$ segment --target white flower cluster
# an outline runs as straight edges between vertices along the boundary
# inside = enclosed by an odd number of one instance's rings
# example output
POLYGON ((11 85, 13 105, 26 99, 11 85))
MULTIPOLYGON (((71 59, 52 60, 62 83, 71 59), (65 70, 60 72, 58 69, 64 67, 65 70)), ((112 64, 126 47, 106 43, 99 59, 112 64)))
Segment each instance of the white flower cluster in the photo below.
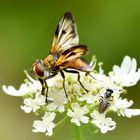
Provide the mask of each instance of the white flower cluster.
POLYGON ((106 133, 108 131, 114 130, 116 126, 116 122, 110 117, 106 117, 107 111, 112 111, 116 112, 120 116, 130 117, 140 115, 140 109, 130 109, 133 103, 132 99, 129 102, 126 98, 122 98, 121 95, 127 91, 123 88, 135 85, 140 79, 140 69, 137 70, 137 63, 135 59, 131 59, 130 57, 126 56, 123 61, 120 67, 115 65, 112 71, 107 75, 104 74, 103 70, 101 65, 99 65, 99 70, 91 72, 90 75, 86 75, 84 72, 80 72, 80 80, 83 85, 88 91, 87 93, 77 80, 77 75, 75 74, 65 73, 66 79, 66 84, 65 84, 68 95, 67 99, 63 88, 63 78, 59 74, 52 78, 46 81, 48 85, 49 89, 48 96, 48 103, 45 103, 46 96, 40 94, 41 90, 41 85, 39 81, 34 79, 26 72, 27 79, 20 86, 19 90, 17 90, 12 86, 7 87, 3 84, 3 90, 6 94, 14 96, 22 96, 24 100, 23 101, 23 105, 21 105, 21 109, 25 111, 25 113, 35 112, 36 114, 40 113, 44 113, 42 120, 38 120, 34 121, 33 126, 33 132, 42 132, 49 136, 53 135, 53 128, 60 122, 55 122, 55 117, 62 113, 65 115, 64 118, 69 118, 71 123, 75 123, 75 125, 80 126, 83 124, 90 124, 94 125, 99 128, 102 133, 106 133), (107 90, 112 92, 111 94, 107 93, 107 90))

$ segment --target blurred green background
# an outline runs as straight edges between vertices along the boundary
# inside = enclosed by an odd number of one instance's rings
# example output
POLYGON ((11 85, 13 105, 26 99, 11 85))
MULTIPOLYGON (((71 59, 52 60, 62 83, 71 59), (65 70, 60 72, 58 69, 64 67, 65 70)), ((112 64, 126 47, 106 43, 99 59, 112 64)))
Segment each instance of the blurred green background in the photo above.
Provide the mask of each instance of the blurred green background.
MULTIPOLYGON (((72 1, 61 0, 57 1, 53 0, 13 0, 0 0, 0 65, 0 87, 4 84, 9 85, 15 85, 17 88, 23 81, 25 77, 23 70, 30 68, 32 64, 37 58, 41 58, 47 55, 50 49, 51 44, 54 31, 59 20, 66 11, 71 11, 75 17, 78 29, 81 44, 88 44, 90 52, 86 58, 89 62, 93 54, 97 56, 98 60, 104 62, 104 68, 106 73, 110 70, 114 64, 120 64, 124 56, 128 55, 137 59, 139 68, 140 66, 140 0, 89 0, 84 1, 80 0, 72 1)), ((74 135, 70 125, 67 122, 63 127, 56 130, 54 136, 50 137, 47 137, 43 134, 38 134, 32 133, 32 124, 34 119, 38 119, 32 114, 26 114, 19 108, 22 103, 22 99, 17 97, 13 97, 6 95, 0 89, 0 140, 56 140, 60 139, 69 140, 73 140, 74 135)), ((81 128, 84 135, 84 140, 113 140, 123 139, 132 140, 140 140, 140 117, 135 117, 130 119, 121 117, 117 117, 117 115, 112 115, 114 120, 117 122, 117 127, 115 130, 104 135, 99 133, 97 134, 92 134, 84 127, 81 128)), ((135 101, 134 108, 140 108, 140 82, 137 86, 129 88, 126 97, 135 101)))

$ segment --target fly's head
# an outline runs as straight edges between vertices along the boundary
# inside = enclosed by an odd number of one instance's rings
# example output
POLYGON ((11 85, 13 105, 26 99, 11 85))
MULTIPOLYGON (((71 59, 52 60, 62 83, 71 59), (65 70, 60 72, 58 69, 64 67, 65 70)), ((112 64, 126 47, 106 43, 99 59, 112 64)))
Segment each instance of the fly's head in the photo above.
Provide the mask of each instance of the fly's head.
POLYGON ((36 60, 34 64, 32 65, 32 69, 35 75, 39 78, 44 79, 46 76, 46 72, 44 64, 42 60, 36 60))

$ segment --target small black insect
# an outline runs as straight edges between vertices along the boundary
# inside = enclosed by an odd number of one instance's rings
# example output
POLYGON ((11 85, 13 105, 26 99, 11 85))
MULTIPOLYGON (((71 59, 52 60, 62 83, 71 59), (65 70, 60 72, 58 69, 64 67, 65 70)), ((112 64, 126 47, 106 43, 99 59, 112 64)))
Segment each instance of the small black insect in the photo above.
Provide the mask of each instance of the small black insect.
POLYGON ((110 105, 109 101, 110 101, 112 96, 113 90, 111 89, 107 89, 103 97, 102 95, 100 99, 100 104, 98 110, 100 114, 104 113, 109 105, 110 105))

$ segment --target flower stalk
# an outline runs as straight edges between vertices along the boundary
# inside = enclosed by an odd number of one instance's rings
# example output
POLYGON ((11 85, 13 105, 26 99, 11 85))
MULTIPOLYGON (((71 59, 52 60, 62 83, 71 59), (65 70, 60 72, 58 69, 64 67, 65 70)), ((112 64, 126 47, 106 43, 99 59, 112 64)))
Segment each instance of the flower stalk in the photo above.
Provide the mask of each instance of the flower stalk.
POLYGON ((83 136, 81 131, 83 130, 81 130, 82 128, 75 125, 72 126, 72 127, 75 134, 74 137, 75 135, 74 140, 83 140, 83 136))

